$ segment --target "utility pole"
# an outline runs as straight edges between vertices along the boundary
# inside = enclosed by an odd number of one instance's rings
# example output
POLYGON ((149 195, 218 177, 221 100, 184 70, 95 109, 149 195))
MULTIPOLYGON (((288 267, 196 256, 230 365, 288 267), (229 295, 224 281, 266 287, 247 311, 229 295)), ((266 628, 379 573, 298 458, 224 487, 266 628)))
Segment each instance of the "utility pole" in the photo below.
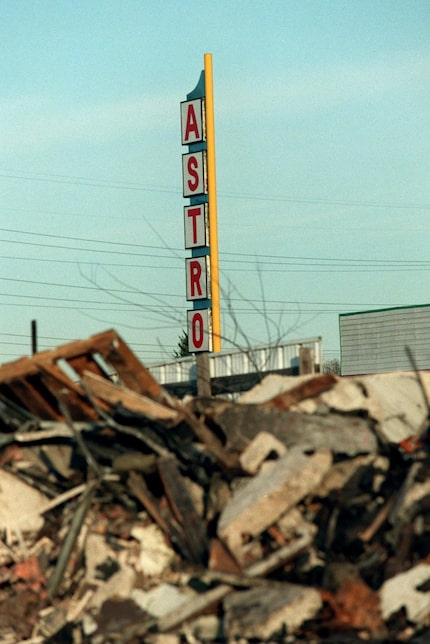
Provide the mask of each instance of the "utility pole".
POLYGON ((31 324, 31 337, 32 355, 33 355, 38 352, 37 351, 37 321, 32 319, 31 324))

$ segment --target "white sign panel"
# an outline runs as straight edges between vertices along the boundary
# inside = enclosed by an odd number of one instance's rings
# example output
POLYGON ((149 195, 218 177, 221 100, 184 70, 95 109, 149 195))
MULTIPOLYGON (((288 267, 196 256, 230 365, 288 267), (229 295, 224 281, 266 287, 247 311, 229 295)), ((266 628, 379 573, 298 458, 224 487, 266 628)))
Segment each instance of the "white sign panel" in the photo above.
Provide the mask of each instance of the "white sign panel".
POLYGON ((182 145, 189 145, 195 143, 201 142, 205 140, 203 103, 203 99, 194 99, 196 100, 186 101, 181 103, 181 123, 182 145))
POLYGON ((189 197, 206 194, 207 192, 206 169, 206 154, 204 151, 182 154, 183 180, 183 197, 189 197))
POLYGON ((209 299, 209 256, 204 256, 202 257, 195 257, 186 259, 186 299, 190 301, 192 300, 209 299))
POLYGON ((209 242, 208 217, 208 208, 207 204, 197 204, 199 205, 184 206, 184 221, 185 243, 185 248, 187 249, 208 246, 209 242))
POLYGON ((202 309, 200 310, 191 310, 187 311, 188 348, 190 352, 208 351, 212 351, 212 338, 211 317, 211 313, 210 309, 202 309))

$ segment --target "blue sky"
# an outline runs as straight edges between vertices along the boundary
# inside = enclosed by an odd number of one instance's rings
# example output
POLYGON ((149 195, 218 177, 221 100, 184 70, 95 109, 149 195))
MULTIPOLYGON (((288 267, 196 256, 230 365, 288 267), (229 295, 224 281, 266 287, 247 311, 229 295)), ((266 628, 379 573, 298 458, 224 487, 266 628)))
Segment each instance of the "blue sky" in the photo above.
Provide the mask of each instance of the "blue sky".
POLYGON ((206 51, 213 54, 217 167, 218 209, 223 347, 265 344, 321 336, 326 359, 339 355, 338 313, 429 302, 430 195, 429 170, 430 132, 430 5, 427 0, 264 1, 174 2, 72 0, 1 0, 0 187, 0 363, 29 353, 31 320, 37 319, 40 350, 115 327, 146 364, 170 360, 186 320, 184 259, 182 178, 179 104, 196 85, 206 51))

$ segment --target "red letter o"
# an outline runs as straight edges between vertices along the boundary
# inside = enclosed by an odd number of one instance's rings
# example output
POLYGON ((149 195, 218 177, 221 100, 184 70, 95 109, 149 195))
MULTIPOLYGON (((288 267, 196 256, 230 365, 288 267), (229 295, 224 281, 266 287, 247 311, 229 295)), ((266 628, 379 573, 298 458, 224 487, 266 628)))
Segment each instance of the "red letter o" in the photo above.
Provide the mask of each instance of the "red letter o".
POLYGON ((204 339, 204 324, 202 315, 200 313, 196 313, 192 319, 192 341, 194 348, 198 349, 202 346, 204 339))

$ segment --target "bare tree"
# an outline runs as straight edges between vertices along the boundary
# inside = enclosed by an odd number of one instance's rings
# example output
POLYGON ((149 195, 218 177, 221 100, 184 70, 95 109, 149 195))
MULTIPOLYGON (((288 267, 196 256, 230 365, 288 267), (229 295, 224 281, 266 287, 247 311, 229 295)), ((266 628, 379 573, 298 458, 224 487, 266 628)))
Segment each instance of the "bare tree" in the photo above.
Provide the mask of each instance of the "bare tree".
MULTIPOLYGON (((268 305, 261 271, 257 269, 260 299, 259 303, 246 297, 230 279, 226 279, 227 289, 221 289, 226 319, 229 323, 229 329, 222 334, 221 339, 236 349, 246 354, 255 373, 261 378, 267 373, 273 351, 304 324, 301 320, 302 313, 299 309, 296 313, 296 319, 288 326, 284 324, 284 317, 287 312, 283 308, 278 315, 278 320, 271 317, 268 305), (239 319, 234 303, 237 299, 249 306, 263 321, 267 338, 263 341, 250 337, 246 329, 239 319), (269 347, 263 364, 258 346, 269 347)), ((134 308, 152 314, 155 320, 168 320, 173 324, 183 329, 172 357, 176 359, 189 355, 187 334, 184 328, 184 314, 181 308, 177 307, 173 308, 161 297, 132 286, 119 278, 103 266, 97 265, 87 275, 80 269, 81 276, 114 300, 123 304, 128 304, 134 308), (112 285, 108 287, 102 285, 101 274, 110 279, 112 285)), ((168 361, 171 357, 159 340, 161 350, 165 353, 168 361)))
POLYGON ((322 373, 327 374, 340 375, 341 371, 340 362, 338 358, 334 358, 324 362, 322 368, 322 373))

